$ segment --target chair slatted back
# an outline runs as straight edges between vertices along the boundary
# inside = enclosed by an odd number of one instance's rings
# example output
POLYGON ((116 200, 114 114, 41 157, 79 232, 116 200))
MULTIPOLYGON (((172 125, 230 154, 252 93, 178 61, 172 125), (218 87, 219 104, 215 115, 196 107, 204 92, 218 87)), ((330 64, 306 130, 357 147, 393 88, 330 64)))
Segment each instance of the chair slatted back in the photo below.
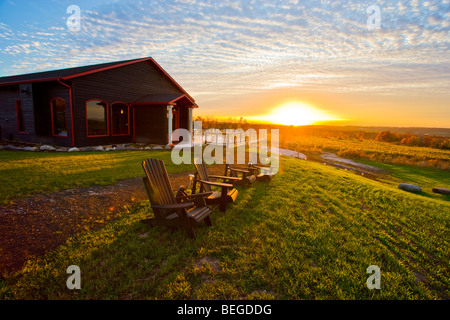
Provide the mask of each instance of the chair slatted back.
POLYGON ((172 204, 176 203, 168 175, 163 161, 156 159, 148 159, 143 161, 142 165, 148 179, 148 188, 147 192, 151 203, 155 205, 163 205, 172 204))
MULTIPOLYGON (((209 181, 209 176, 207 170, 206 164, 202 162, 203 163, 194 163, 199 176, 199 178, 200 180, 209 181)), ((204 192, 211 192, 211 186, 207 184, 203 184, 204 192)))

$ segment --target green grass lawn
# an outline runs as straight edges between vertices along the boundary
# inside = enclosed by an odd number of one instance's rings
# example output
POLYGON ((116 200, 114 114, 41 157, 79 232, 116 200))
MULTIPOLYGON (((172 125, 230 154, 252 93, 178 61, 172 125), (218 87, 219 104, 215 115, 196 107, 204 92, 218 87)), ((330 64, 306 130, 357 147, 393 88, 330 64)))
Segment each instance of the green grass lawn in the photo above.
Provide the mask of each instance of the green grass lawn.
POLYGON ((450 188, 450 171, 446 170, 441 170, 429 168, 394 164, 389 164, 371 161, 362 160, 358 160, 359 162, 374 166, 388 171, 390 174, 379 180, 393 186, 398 186, 399 183, 408 183, 417 185, 421 187, 422 191, 421 195, 441 199, 450 200, 450 196, 433 193, 432 188, 450 188))
POLYGON ((149 158, 157 158, 163 160, 169 173, 176 173, 194 169, 194 165, 174 165, 171 161, 171 152, 166 150, 156 150, 152 151, 125 151, 103 152, 61 153, 28 152, 0 151, 0 205, 36 193, 43 193, 78 187, 86 187, 94 184, 101 185, 107 185, 114 184, 117 180, 145 176, 141 165, 142 160, 149 158))
MULTIPOLYGON (((86 232, 68 241, 65 245, 43 257, 31 261, 17 274, 9 275, 0 284, 0 297, 4 299, 302 299, 449 299, 449 221, 450 203, 445 200, 407 193, 392 186, 318 163, 284 157, 281 171, 270 183, 256 183, 252 188, 240 189, 236 202, 225 213, 215 210, 212 217, 213 226, 208 228, 203 223, 196 228, 197 240, 190 240, 181 229, 173 232, 163 227, 149 227, 139 221, 152 216, 148 201, 143 202, 101 230, 86 232), (78 265, 81 270, 81 290, 70 290, 65 286, 68 275, 66 270, 69 265, 78 265), (371 265, 378 265, 381 271, 381 290, 370 290, 366 287, 367 269, 371 265)), ((137 171, 142 170, 136 159, 137 171)))

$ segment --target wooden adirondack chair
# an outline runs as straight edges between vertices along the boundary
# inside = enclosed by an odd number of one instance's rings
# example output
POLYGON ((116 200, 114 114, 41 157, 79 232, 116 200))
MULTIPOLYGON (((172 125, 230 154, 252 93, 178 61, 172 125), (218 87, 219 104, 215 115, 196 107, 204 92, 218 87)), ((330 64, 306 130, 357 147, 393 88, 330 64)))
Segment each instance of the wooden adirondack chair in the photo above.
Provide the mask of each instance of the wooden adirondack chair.
POLYGON ((245 167, 241 168, 241 169, 250 171, 250 174, 255 177, 257 181, 265 181, 263 182, 270 181, 274 176, 275 175, 271 173, 271 169, 269 165, 257 164, 255 164, 249 163, 249 165, 245 167))
POLYGON ((212 224, 210 217, 212 210, 205 202, 205 198, 213 193, 212 192, 200 193, 188 196, 187 195, 175 197, 169 179, 164 163, 160 160, 156 159, 148 159, 141 162, 146 175, 143 179, 155 218, 142 221, 152 226, 159 226, 180 227, 185 229, 187 233, 191 238, 195 238, 194 226, 203 220, 210 227, 212 224))
POLYGON ((249 164, 249 168, 255 170, 254 173, 258 181, 269 181, 273 178, 275 174, 273 174, 271 169, 270 165, 256 164, 249 164))
POLYGON ((209 195, 206 199, 205 197, 206 204, 219 205, 220 211, 225 212, 228 203, 234 202, 237 197, 238 191, 234 188, 233 184, 227 183, 222 183, 214 181, 211 181, 211 179, 224 179, 225 181, 234 180, 233 177, 220 176, 210 175, 208 174, 206 164, 202 163, 199 164, 195 163, 195 166, 197 170, 194 177, 193 185, 192 189, 192 193, 195 194, 196 190, 196 184, 199 183, 200 185, 200 194, 204 191, 213 193, 209 195), (217 186, 221 188, 221 192, 213 192, 212 191, 211 186, 217 186))
POLYGON ((234 184, 246 187, 247 186, 251 186, 254 181, 256 181, 256 177, 255 174, 256 170, 253 169, 255 168, 238 168, 236 165, 232 164, 226 164, 225 168, 225 172, 224 175, 226 176, 233 177, 237 177, 241 179, 235 181, 234 184))

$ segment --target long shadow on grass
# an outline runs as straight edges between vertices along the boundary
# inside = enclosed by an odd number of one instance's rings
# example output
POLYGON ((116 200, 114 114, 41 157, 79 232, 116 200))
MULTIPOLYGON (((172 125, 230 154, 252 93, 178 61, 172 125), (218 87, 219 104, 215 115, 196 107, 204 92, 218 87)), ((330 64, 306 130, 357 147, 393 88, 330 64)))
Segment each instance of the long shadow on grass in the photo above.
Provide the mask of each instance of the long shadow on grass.
MULTIPOLYGON (((203 222, 196 227, 197 240, 189 239, 183 229, 172 229, 165 227, 151 227, 141 221, 153 216, 148 200, 143 202, 130 212, 123 215, 119 220, 109 224, 102 230, 86 232, 59 249, 29 263, 22 271, 8 279, 6 288, 0 288, 0 298, 13 299, 182 299, 196 297, 194 285, 207 281, 201 270, 211 274, 219 270, 204 270, 208 267, 197 262, 208 254, 216 255, 217 263, 229 259, 233 256, 234 240, 238 241, 240 230, 244 227, 263 219, 254 215, 250 207, 254 207, 270 194, 270 183, 256 183, 249 189, 239 188, 239 195, 234 204, 230 205, 225 213, 215 208, 212 214, 213 227, 207 227, 203 222), (81 271, 81 290, 68 290, 66 282, 70 275, 66 271, 70 265, 78 265, 81 271), (227 246, 232 250, 214 250, 216 243, 223 248, 227 246)), ((237 298, 237 293, 234 293, 223 298, 237 298)))
MULTIPOLYGON (((204 264, 199 261, 206 258, 214 260, 218 264, 231 258, 237 253, 232 251, 237 244, 232 242, 240 240, 239 234, 243 227, 253 223, 257 223, 263 218, 251 214, 249 207, 254 207, 270 194, 270 183, 256 183, 250 188, 238 188, 239 195, 234 204, 228 205, 226 212, 220 212, 216 207, 212 214, 213 227, 208 227, 202 222, 196 228, 197 240, 190 239, 182 229, 172 229, 164 227, 151 227, 138 221, 129 227, 129 229, 108 246, 95 252, 89 262, 90 275, 85 275, 86 298, 101 298, 108 297, 120 299, 128 298, 139 299, 174 299, 197 298, 196 288, 210 281, 208 277, 221 270, 212 270, 214 262, 204 264)), ((220 289, 228 292, 221 298, 238 298, 237 293, 232 290, 220 289)), ((153 215, 147 206, 137 211, 147 217, 153 215)), ((201 298, 205 298, 204 292, 201 298)), ((217 297, 215 292, 212 296, 217 297)))

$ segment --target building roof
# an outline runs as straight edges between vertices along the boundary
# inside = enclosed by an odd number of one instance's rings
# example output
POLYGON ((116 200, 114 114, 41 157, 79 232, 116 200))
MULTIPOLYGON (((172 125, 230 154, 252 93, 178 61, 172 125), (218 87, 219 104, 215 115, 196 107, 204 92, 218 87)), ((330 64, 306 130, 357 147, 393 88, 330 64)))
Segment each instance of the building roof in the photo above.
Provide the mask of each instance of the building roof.
POLYGON ((55 81, 59 80, 62 81, 98 72, 144 61, 149 61, 155 65, 165 76, 177 86, 192 103, 196 108, 195 100, 151 57, 144 58, 119 61, 92 65, 69 68, 49 71, 39 72, 12 76, 0 77, 0 86, 5 85, 9 85, 29 83, 51 81, 55 81))
POLYGON ((21 83, 25 83, 41 81, 52 81, 57 79, 70 78, 79 76, 121 66, 128 64, 146 60, 148 59, 137 59, 105 63, 93 65, 83 66, 56 70, 17 75, 12 76, 0 77, 0 85, 8 84, 21 83))
POLYGON ((138 105, 156 104, 161 105, 159 104, 173 105, 180 101, 185 101, 190 104, 193 104, 195 108, 195 103, 188 98, 185 94, 150 94, 140 98, 133 102, 131 104, 138 105))

